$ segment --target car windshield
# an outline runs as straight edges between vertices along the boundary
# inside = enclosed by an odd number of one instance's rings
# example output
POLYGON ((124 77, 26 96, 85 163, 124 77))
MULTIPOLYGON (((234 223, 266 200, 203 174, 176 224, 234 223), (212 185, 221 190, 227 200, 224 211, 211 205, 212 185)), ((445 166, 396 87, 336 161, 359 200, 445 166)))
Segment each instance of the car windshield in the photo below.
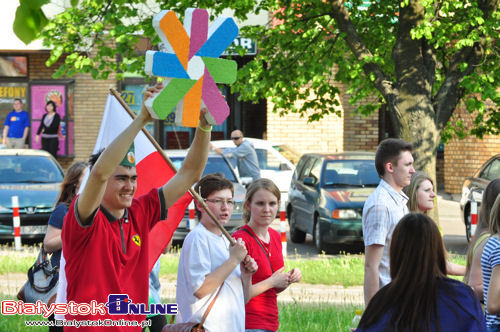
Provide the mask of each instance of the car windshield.
POLYGON ((0 183, 49 183, 62 182, 63 178, 63 174, 57 165, 47 157, 41 156, 6 155, 8 156, 0 156, 0 183))
POLYGON ((322 182, 325 187, 337 187, 341 186, 344 187, 348 186, 361 187, 376 187, 380 180, 374 164, 374 160, 332 160, 327 162, 324 169, 322 182))
MULTIPOLYGON (((209 157, 205 168, 203 172, 203 176, 214 173, 218 172, 223 174, 226 178, 232 182, 237 182, 237 180, 234 173, 226 161, 221 157, 209 157)), ((185 158, 186 157, 170 157, 170 158, 177 169, 180 169, 185 158)))
POLYGON ((287 145, 285 144, 282 144, 278 145, 273 145, 273 148, 279 152, 286 158, 291 161, 294 165, 296 165, 301 155, 293 149, 287 145))
POLYGON ((257 148, 255 149, 257 156, 260 170, 270 170, 279 171, 280 169, 280 161, 273 155, 271 151, 266 150, 266 149, 257 148))

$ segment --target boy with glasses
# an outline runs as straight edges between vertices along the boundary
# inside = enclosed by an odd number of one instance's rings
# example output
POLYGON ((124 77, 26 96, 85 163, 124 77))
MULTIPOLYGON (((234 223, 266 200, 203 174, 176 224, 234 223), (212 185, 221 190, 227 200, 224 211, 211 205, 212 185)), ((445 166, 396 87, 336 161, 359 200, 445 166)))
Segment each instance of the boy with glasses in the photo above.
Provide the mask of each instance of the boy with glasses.
MULTIPOLYGON (((257 264, 247 253, 244 242, 240 239, 232 246, 200 204, 196 202, 196 213, 200 223, 187 236, 184 241, 179 261, 176 300, 179 310, 177 317, 177 322, 200 322, 206 310, 219 289, 219 294, 203 325, 207 331, 244 331, 245 325, 245 304, 248 300, 249 290, 252 275, 257 269, 257 264)), ((205 201, 207 206, 216 217, 222 225, 226 224, 232 215, 234 203, 233 198, 233 183, 217 173, 207 175, 198 182, 195 189, 205 201)))
POLYGON ((236 146, 236 147, 224 152, 219 148, 213 147, 211 144, 210 148, 220 154, 222 154, 227 158, 234 158, 237 160, 237 164, 240 177, 250 177, 254 180, 261 178, 257 155, 252 143, 244 139, 243 134, 240 130, 234 130, 231 134, 231 139, 236 146))

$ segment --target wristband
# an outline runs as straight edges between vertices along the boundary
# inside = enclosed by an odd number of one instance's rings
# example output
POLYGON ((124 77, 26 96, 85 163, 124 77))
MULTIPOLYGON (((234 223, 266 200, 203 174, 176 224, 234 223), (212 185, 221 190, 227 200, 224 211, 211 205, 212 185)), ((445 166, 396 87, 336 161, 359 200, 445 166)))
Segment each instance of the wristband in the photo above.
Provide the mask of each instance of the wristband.
POLYGON ((210 133, 212 130, 212 125, 209 125, 211 126, 207 129, 205 129, 200 126, 197 127, 202 131, 206 133, 210 133))

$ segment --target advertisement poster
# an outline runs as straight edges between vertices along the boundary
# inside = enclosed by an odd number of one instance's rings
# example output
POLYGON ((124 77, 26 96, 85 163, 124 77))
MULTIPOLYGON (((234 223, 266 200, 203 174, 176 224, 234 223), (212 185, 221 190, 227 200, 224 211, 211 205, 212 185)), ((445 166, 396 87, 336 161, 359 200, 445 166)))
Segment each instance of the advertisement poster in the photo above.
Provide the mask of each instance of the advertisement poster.
POLYGON ((61 123, 59 133, 59 139, 58 156, 66 156, 66 136, 69 128, 66 128, 66 106, 67 104, 65 99, 66 93, 66 85, 31 85, 31 127, 31 147, 34 149, 41 149, 41 140, 37 143, 35 139, 38 130, 43 116, 46 113, 45 106, 48 101, 53 101, 56 105, 56 111, 59 115, 61 119, 61 123))

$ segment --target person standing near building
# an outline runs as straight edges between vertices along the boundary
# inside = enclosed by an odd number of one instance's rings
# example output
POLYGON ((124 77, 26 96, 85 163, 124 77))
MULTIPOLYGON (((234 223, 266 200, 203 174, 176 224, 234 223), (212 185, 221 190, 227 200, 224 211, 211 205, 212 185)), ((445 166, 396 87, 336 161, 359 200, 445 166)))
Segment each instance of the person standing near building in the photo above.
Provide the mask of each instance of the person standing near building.
POLYGON ((362 222, 365 248, 365 264, 364 291, 365 307, 377 291, 391 281, 389 259, 389 252, 393 230, 403 216, 409 212, 407 205, 408 198, 401 189, 410 184, 412 174, 416 172, 413 166, 412 145, 400 139, 389 138, 382 141, 377 148, 375 159, 375 165, 381 180, 375 191, 370 195, 365 203, 363 210, 362 222))
POLYGON ((23 103, 21 99, 16 98, 13 104, 13 109, 7 116, 4 125, 3 135, 3 139, 2 144, 11 149, 23 149, 25 144, 26 139, 28 135, 30 122, 29 116, 28 112, 23 110, 23 103))
POLYGON ((51 100, 46 103, 45 109, 46 111, 42 118, 36 135, 35 140, 38 144, 41 136, 42 149, 48 152, 55 158, 57 157, 57 154, 59 142, 59 131, 61 119, 59 115, 56 110, 56 104, 51 100))
POLYGON ((226 152, 224 152, 219 148, 211 146, 211 148, 218 153, 223 155, 228 158, 236 158, 237 162, 237 165, 240 177, 250 177, 255 180, 260 178, 260 170, 257 155, 252 143, 244 139, 242 131, 238 130, 234 130, 231 134, 231 139, 236 146, 235 148, 230 149, 226 152))

